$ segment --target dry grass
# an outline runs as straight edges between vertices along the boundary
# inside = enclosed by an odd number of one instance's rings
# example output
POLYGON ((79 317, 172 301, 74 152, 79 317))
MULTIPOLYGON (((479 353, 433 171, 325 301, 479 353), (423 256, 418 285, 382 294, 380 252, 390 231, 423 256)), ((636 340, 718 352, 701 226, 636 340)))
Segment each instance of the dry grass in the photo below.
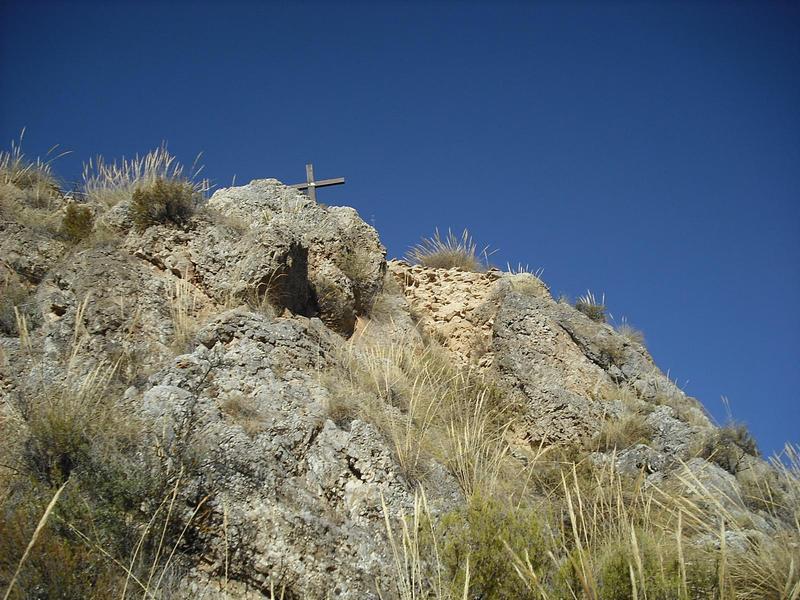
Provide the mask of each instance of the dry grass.
POLYGON ((329 409, 332 418, 341 423, 358 418, 374 424, 391 442, 401 468, 413 480, 424 478, 427 461, 434 457, 450 467, 467 495, 475 489, 496 480, 496 472, 507 451, 504 433, 510 425, 512 409, 494 387, 475 372, 454 367, 443 349, 435 345, 424 346, 410 340, 394 344, 365 335, 353 337, 343 351, 340 362, 342 366, 327 374, 325 382, 330 392, 329 409))
POLYGON ((35 289, 31 286, 23 283, 15 273, 9 270, 0 281, 0 335, 24 336, 29 328, 33 328, 38 324, 39 318, 34 296, 35 289), (24 327, 20 329, 20 320, 24 321, 24 327))
MULTIPOLYGON (((473 500, 467 507, 441 517, 431 513, 423 494, 419 494, 412 513, 395 521, 384 511, 397 573, 395 587, 401 598, 431 598, 439 600, 478 597, 595 600, 645 598, 668 600, 800 599, 800 526, 796 523, 769 538, 743 535, 749 525, 726 508, 719 491, 710 487, 688 471, 676 475, 683 487, 645 485, 643 480, 621 479, 611 465, 586 471, 578 462, 561 466, 559 490, 543 500, 529 499, 510 505, 498 504, 498 500, 473 500), (738 534, 747 546, 743 551, 729 546, 729 536, 738 534)), ((776 470, 784 485, 796 492, 800 489, 800 464, 796 448, 789 448, 776 470)), ((536 460, 526 468, 535 471, 542 467, 536 460)), ((795 495, 794 511, 800 508, 795 495)))
POLYGON ((249 437, 253 437, 264 430, 266 426, 266 420, 259 408, 257 403, 253 398, 245 396, 241 394, 231 394, 224 399, 221 405, 222 411, 234 422, 241 426, 243 430, 249 437))
POLYGON ((60 194, 60 185, 51 168, 51 163, 67 153, 57 153, 57 145, 50 149, 45 160, 38 158, 29 161, 22 150, 22 145, 24 134, 23 130, 18 141, 11 141, 10 150, 0 152, 0 184, 12 185, 20 190, 30 192, 28 197, 36 207, 50 206, 54 198, 60 194))
POLYGON ((643 332, 633 327, 623 318, 622 322, 616 329, 617 333, 623 337, 627 341, 632 344, 644 346, 645 342, 645 337, 643 332))
POLYGON ((607 315, 604 294, 598 300, 593 292, 589 290, 585 295, 579 296, 575 303, 575 308, 586 315, 594 321, 598 322, 605 323, 607 319, 607 315))
POLYGON ((204 305, 196 288, 188 280, 186 275, 181 278, 174 278, 168 286, 168 298, 173 327, 173 350, 177 353, 181 353, 187 350, 195 334, 202 325, 209 313, 208 307, 204 305))
POLYGON ((487 270, 489 252, 487 246, 479 251, 468 230, 464 230, 459 237, 449 230, 446 236, 442 237, 437 228, 432 238, 423 238, 421 242, 407 252, 406 257, 410 262, 432 268, 439 268, 448 269, 455 268, 466 271, 481 272, 487 270))
POLYGON ((130 159, 124 157, 120 160, 109 162, 100 155, 84 165, 83 174, 84 189, 89 200, 110 207, 122 201, 130 201, 136 189, 150 189, 160 180, 171 182, 186 182, 195 194, 205 194, 210 188, 209 182, 199 178, 203 167, 198 165, 199 155, 187 174, 185 169, 168 150, 164 143, 158 148, 141 156, 137 155, 130 159))
POLYGON ((595 449, 600 452, 619 451, 640 443, 645 443, 651 438, 651 429, 646 423, 646 416, 637 412, 627 412, 619 418, 608 418, 604 420, 599 433, 594 442, 595 449))

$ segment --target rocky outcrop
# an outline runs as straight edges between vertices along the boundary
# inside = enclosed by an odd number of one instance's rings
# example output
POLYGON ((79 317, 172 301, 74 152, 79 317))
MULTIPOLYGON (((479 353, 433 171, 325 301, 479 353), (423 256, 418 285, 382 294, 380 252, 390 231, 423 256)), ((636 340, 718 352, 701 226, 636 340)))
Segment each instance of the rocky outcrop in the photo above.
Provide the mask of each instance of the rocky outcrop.
POLYGON ((202 590, 207 598, 224 574, 225 552, 232 554, 227 579, 258 590, 285 589, 286 597, 377 598, 376 582, 388 581, 391 576, 384 526, 383 503, 393 515, 409 508, 413 501, 413 489, 403 476, 385 442, 372 426, 356 419, 344 430, 327 418, 327 393, 313 374, 332 362, 332 350, 342 342, 317 319, 276 319, 236 309, 219 315, 197 334, 198 346, 192 353, 177 357, 171 366, 151 376, 145 390, 128 393, 141 397, 140 405, 170 460, 184 460, 189 451, 197 466, 182 492, 188 498, 208 497, 202 521, 194 523, 196 554, 203 558, 190 574, 187 589, 202 590), (221 535, 223 521, 227 531, 221 535))
POLYGON ((221 304, 230 305, 245 301, 251 304, 269 304, 308 317, 319 316, 329 327, 346 336, 353 333, 357 316, 366 314, 382 288, 386 268, 385 251, 374 229, 359 218, 355 210, 345 207, 325 207, 314 203, 298 191, 284 186, 275 180, 255 180, 246 186, 221 189, 208 201, 205 211, 194 218, 187 230, 176 230, 161 226, 148 228, 143 234, 130 233, 125 242, 126 249, 133 254, 180 277, 185 277, 221 304))

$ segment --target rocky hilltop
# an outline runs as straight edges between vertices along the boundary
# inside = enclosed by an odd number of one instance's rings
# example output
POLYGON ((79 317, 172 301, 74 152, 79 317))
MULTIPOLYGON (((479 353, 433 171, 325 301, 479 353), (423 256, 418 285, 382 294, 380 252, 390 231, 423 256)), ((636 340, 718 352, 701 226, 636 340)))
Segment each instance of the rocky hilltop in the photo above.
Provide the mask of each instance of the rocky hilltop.
POLYGON ((11 598, 111 597, 186 598, 796 598, 800 595, 797 469, 762 459, 744 430, 719 427, 656 366, 640 338, 554 297, 536 274, 437 268, 387 258, 377 232, 351 208, 322 206, 271 178, 220 190, 180 217, 142 224, 135 194, 109 202, 45 191, 8 177, 0 191, 0 425, 4 442, 0 459, 0 590, 11 585, 11 598), (54 494, 56 502, 41 534, 33 532, 54 494), (76 214, 87 223, 77 236, 67 226, 76 214))

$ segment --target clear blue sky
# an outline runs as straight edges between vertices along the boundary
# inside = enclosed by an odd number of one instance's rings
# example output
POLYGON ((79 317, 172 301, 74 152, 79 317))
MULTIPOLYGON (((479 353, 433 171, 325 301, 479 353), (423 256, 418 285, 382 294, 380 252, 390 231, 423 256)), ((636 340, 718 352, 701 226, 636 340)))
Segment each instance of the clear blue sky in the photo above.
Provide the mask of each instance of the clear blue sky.
POLYGON ((479 242, 499 249, 494 262, 540 266, 554 293, 604 292, 611 312, 643 330, 657 363, 723 422, 722 394, 728 397, 735 417, 747 423, 767 454, 800 435, 800 3, 761 2, 567 3, 335 3, 43 2, 0 0, 0 140, 6 145, 25 125, 27 153, 38 154, 57 143, 74 152, 55 165, 64 178, 79 179, 81 162, 98 153, 111 157, 144 152, 163 141, 187 163, 203 150, 206 173, 220 186, 262 177, 302 181, 305 161, 314 160, 318 177, 347 176, 347 186, 320 191, 323 203, 352 205, 378 229, 390 255, 398 256, 434 228, 470 228, 479 242))

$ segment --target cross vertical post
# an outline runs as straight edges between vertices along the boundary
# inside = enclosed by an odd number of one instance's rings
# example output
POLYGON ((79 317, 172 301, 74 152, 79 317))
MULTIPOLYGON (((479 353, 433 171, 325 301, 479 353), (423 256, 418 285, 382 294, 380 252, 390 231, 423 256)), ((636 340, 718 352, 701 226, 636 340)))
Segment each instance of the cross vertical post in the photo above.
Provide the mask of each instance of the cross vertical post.
POLYGON ((314 181, 313 164, 311 163, 306 164, 307 190, 308 195, 310 199, 314 202, 316 202, 316 190, 315 192, 316 185, 314 181))

